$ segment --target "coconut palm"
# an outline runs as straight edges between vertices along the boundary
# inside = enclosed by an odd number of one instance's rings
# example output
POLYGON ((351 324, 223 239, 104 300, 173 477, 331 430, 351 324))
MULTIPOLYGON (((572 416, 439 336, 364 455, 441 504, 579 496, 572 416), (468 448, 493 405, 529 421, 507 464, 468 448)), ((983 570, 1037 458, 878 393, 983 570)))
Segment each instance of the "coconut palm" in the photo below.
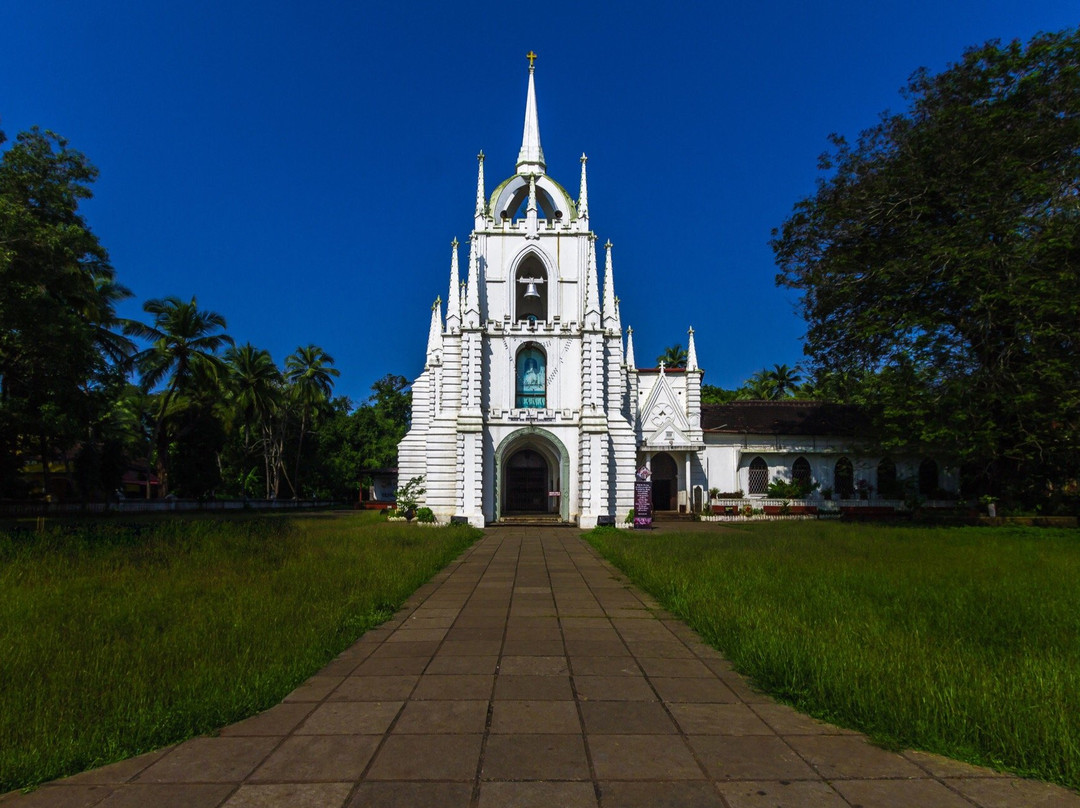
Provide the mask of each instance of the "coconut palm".
POLYGON ((276 495, 279 489, 283 447, 282 409, 284 401, 283 376, 268 352, 247 343, 230 348, 225 354, 224 359, 228 369, 229 387, 233 397, 234 414, 241 419, 241 429, 258 435, 257 441, 263 457, 265 495, 268 500, 272 493, 276 495))
POLYGON ((303 347, 298 347, 294 353, 286 358, 286 368, 285 377, 291 385, 291 391, 300 409, 300 423, 297 452, 293 478, 294 496, 300 496, 299 479, 303 443, 309 419, 314 408, 330 400, 333 388, 333 379, 340 376, 340 372, 332 366, 335 360, 321 348, 313 344, 303 347))
POLYGON ((148 463, 153 466, 154 452, 158 453, 163 494, 167 489, 167 471, 158 446, 165 417, 178 392, 191 385, 199 372, 215 378, 223 368, 217 352, 234 341, 225 332, 226 322, 224 317, 216 312, 199 310, 195 296, 188 303, 174 296, 161 299, 152 299, 145 302, 142 309, 153 316, 153 324, 127 323, 126 333, 143 338, 152 344, 133 358, 144 389, 151 390, 166 381, 166 388, 159 397, 148 463))
POLYGON ((773 370, 763 370, 764 377, 768 380, 771 385, 773 393, 772 398, 784 398, 793 395, 802 378, 799 374, 799 366, 790 367, 785 364, 774 364, 773 370))
POLYGON ((657 358, 657 365, 663 364, 666 368, 685 368, 688 360, 688 355, 687 350, 683 348, 681 344, 676 344, 665 349, 664 353, 657 358))

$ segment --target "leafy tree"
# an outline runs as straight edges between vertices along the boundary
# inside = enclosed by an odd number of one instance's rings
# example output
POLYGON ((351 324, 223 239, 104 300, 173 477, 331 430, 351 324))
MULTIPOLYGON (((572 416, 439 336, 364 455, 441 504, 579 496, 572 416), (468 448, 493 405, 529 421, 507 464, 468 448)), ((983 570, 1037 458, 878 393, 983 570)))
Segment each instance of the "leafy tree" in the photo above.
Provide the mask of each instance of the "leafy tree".
POLYGON ((657 363, 658 367, 662 363, 665 367, 672 368, 685 368, 688 360, 688 354, 687 350, 683 348, 681 344, 676 344, 666 348, 663 354, 657 357, 657 363))
POLYGON ((858 391, 876 415, 887 445, 931 444, 950 450, 978 471, 986 489, 1006 488, 1030 501, 1064 490, 1080 476, 1080 153, 1080 33, 1080 29, 1036 36, 1029 44, 992 42, 971 49, 939 75, 918 69, 906 87, 910 109, 883 117, 852 145, 836 135, 820 166, 830 173, 773 236, 779 284, 799 290, 808 328, 806 348, 818 380, 851 371, 863 376, 858 391))
POLYGON ((153 316, 153 323, 149 325, 134 323, 129 325, 128 332, 151 342, 150 346, 136 355, 135 360, 145 390, 151 390, 167 379, 166 388, 159 397, 148 462, 153 468, 156 451, 163 492, 167 490, 167 452, 161 452, 162 431, 166 416, 178 393, 192 391, 199 379, 215 380, 225 368, 217 352, 234 341, 223 331, 227 327, 225 318, 216 312, 199 310, 195 297, 186 303, 174 295, 163 299, 152 299, 145 302, 142 309, 153 316))
POLYGON ((340 372, 333 367, 334 359, 321 348, 310 343, 307 347, 298 347, 294 353, 286 358, 286 368, 285 377, 291 386, 291 394, 299 408, 300 413, 295 468, 292 482, 296 496, 300 496, 300 468, 303 451, 304 438, 313 414, 318 408, 327 405, 330 399, 334 384, 333 379, 340 376, 340 372))
POLYGON ((19 135, 0 161, 0 489, 9 491, 26 454, 40 454, 47 478, 49 456, 87 438, 88 430, 105 405, 101 391, 109 375, 124 372, 121 366, 133 347, 116 330, 115 303, 131 294, 116 282, 106 251, 79 212, 80 202, 91 197, 90 187, 99 172, 81 153, 70 148, 65 139, 51 132, 34 128, 19 135))
POLYGON ((718 386, 703 384, 701 390, 701 400, 703 404, 721 404, 728 403, 736 399, 738 395, 738 391, 725 389, 718 386))

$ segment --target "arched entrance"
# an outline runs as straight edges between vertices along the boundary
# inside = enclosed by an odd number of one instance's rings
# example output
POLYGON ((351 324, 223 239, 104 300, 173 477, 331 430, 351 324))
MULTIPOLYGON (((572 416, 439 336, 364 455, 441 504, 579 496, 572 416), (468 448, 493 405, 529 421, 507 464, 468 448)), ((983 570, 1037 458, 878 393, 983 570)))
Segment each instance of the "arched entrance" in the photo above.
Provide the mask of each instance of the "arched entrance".
POLYGON ((514 452, 505 463, 504 514, 508 515, 549 513, 550 470, 547 462, 543 455, 533 449, 525 448, 514 452))
POLYGON ((668 453, 659 453, 651 459, 653 511, 678 511, 678 473, 677 466, 673 458, 668 453))
POLYGON ((503 440, 495 451, 496 488, 495 493, 495 518, 526 516, 547 516, 552 519, 569 521, 569 456, 562 442, 550 432, 540 427, 529 426, 516 431, 503 440))

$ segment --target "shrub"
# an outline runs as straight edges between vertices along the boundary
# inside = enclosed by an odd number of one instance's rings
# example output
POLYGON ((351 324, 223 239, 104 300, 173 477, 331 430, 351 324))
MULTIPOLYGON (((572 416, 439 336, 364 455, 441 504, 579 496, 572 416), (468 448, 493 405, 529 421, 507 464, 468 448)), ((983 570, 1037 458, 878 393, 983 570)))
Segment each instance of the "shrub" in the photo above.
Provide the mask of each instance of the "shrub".
POLYGON ((416 512, 416 517, 418 522, 429 523, 434 523, 436 520, 434 513, 429 507, 419 507, 416 512))

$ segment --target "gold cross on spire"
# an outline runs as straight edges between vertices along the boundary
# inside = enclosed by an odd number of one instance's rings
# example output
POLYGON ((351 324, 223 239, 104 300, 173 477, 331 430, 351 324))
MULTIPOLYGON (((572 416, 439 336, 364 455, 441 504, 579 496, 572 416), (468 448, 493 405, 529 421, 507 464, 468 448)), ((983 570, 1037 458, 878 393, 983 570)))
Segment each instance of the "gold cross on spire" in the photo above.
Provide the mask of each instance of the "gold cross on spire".
POLYGON ((530 62, 530 69, 534 68, 534 62, 537 57, 537 55, 534 51, 530 50, 530 52, 526 56, 530 62))

